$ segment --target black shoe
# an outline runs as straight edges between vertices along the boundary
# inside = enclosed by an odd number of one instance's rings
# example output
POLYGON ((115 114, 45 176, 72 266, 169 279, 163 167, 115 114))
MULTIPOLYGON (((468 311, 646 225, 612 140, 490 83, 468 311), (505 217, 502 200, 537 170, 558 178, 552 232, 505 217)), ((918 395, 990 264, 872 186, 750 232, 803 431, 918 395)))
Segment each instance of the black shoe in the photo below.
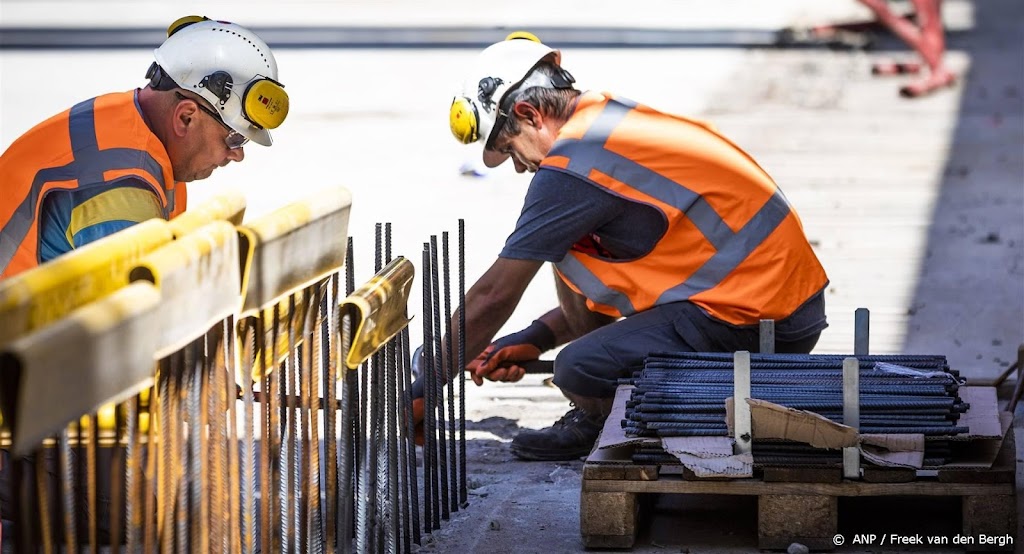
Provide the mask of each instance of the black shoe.
POLYGON ((519 433, 513 440, 510 447, 511 451, 518 457, 525 460, 539 460, 548 461, 575 460, 591 452, 603 426, 603 421, 589 416, 579 408, 574 407, 550 427, 542 430, 526 430, 519 433))

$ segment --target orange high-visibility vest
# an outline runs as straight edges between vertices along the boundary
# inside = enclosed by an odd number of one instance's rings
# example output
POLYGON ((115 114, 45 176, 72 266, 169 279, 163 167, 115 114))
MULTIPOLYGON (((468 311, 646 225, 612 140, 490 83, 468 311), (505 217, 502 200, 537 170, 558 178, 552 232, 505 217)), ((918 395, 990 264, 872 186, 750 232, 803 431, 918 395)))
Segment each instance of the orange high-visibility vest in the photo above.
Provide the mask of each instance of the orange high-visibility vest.
POLYGON ((774 181, 747 153, 703 123, 658 111, 608 94, 584 93, 541 166, 566 172, 620 196, 657 208, 667 220, 667 231, 648 254, 636 259, 618 260, 601 257, 591 249, 573 248, 555 268, 570 288, 586 297, 590 310, 616 317, 627 316, 664 303, 688 300, 702 307, 710 316, 735 325, 757 324, 760 319, 784 319, 827 285, 827 277, 805 236, 799 219, 774 181))
POLYGON ((166 219, 170 219, 185 210, 187 201, 186 184, 174 181, 172 167, 165 147, 146 125, 136 104, 134 91, 108 94, 87 100, 37 125, 16 140, 0 158, 0 278, 11 276, 38 265, 38 219, 43 200, 50 191, 75 189, 113 183, 128 177, 147 182, 160 201, 166 219))

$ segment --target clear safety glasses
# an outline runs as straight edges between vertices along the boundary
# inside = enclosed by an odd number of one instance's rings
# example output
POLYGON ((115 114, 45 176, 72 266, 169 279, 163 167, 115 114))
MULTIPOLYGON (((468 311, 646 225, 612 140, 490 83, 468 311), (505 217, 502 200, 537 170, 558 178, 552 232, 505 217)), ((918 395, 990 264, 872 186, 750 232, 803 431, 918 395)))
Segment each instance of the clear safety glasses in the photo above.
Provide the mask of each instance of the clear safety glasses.
POLYGON ((188 97, 176 91, 175 94, 179 100, 190 100, 196 103, 197 107, 201 110, 206 113, 226 129, 228 130, 228 134, 224 140, 228 148, 232 150, 241 148, 249 142, 249 139, 226 124, 220 116, 214 111, 204 106, 201 101, 188 97))

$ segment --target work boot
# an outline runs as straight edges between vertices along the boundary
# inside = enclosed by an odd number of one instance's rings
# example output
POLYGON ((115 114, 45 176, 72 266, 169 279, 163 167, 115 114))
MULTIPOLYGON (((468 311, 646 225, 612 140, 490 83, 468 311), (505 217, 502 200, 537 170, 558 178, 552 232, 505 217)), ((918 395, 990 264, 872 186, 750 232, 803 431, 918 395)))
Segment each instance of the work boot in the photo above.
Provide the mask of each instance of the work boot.
POLYGON ((511 442, 511 451, 518 457, 525 460, 557 461, 562 460, 575 460, 591 452, 603 426, 603 421, 590 416, 574 405, 567 413, 550 427, 542 430, 523 430, 511 442))

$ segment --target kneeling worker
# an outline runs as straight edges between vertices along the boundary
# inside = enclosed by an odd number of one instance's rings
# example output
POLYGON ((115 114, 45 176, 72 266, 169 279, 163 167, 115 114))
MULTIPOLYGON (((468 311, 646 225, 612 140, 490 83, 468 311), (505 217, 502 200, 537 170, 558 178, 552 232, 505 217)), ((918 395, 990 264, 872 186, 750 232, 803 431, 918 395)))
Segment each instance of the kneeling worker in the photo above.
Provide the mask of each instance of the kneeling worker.
POLYGON ((476 357, 466 368, 479 386, 484 378, 501 381, 518 380, 524 372, 516 363, 536 359, 545 351, 570 342, 556 357, 553 379, 574 407, 549 429, 521 431, 510 444, 519 458, 534 460, 570 460, 589 453, 610 410, 618 379, 629 375, 651 351, 758 351, 758 321, 775 319, 778 352, 810 353, 826 324, 823 293, 828 280, 805 235, 800 220, 775 182, 749 155, 705 123, 660 111, 608 93, 582 92, 573 88, 574 79, 560 64, 560 51, 530 40, 506 40, 484 49, 450 110, 451 131, 463 143, 483 142, 485 165, 495 167, 511 158, 517 172, 533 172, 519 220, 496 261, 469 290, 465 299, 466 353, 476 357), (514 311, 525 290, 544 262, 554 263, 559 304, 523 330, 488 344, 514 311))

